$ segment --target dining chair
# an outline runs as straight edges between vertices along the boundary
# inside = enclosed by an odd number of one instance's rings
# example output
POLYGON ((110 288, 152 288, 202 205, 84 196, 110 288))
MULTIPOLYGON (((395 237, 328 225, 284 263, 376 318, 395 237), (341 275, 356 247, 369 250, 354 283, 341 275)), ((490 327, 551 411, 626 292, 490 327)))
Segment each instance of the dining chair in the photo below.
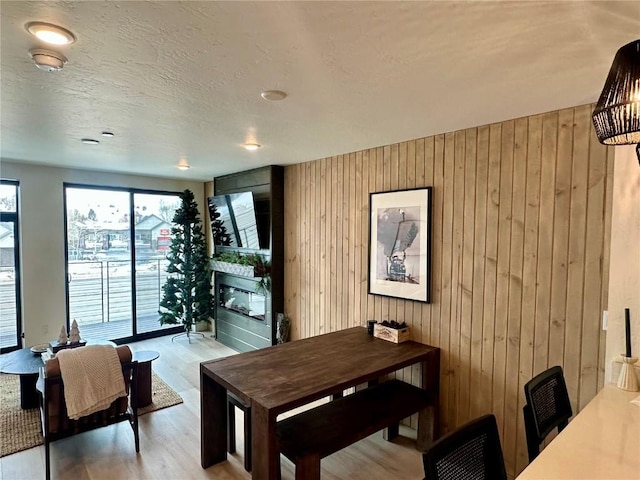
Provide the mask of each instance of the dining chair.
POLYGON ((425 475, 425 480, 507 480, 506 472, 496 419, 492 413, 473 420, 461 426, 437 440, 423 455, 423 460, 425 475))
POLYGON ((527 443, 529 462, 533 461, 538 455, 540 451, 540 445, 551 431, 556 427, 560 433, 567 425, 569 419, 572 415, 572 409, 562 369, 560 366, 554 366, 538 374, 524 385, 525 404, 523 408, 525 431, 527 443))

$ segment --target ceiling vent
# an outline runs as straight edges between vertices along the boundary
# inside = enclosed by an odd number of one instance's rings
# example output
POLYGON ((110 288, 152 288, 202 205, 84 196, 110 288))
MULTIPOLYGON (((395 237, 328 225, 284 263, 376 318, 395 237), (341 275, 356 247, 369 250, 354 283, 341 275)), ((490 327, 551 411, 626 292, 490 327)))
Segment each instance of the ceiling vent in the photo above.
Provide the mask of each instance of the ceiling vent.
POLYGON ((28 52, 38 68, 45 71, 52 72, 61 70, 67 61, 66 57, 60 53, 44 49, 33 49, 28 52))

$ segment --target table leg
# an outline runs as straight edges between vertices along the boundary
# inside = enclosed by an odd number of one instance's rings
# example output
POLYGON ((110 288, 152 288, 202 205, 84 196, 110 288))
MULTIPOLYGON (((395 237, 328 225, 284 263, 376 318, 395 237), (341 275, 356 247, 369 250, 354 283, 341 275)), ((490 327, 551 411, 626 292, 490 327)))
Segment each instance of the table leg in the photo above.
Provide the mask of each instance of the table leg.
POLYGON ((22 409, 26 409, 37 408, 39 405, 39 395, 36 389, 36 386, 38 375, 20 375, 20 400, 22 409))
POLYGON ((439 436, 439 389, 440 367, 440 350, 431 353, 427 360, 421 363, 422 377, 422 388, 429 392, 430 404, 419 412, 418 418, 417 449, 421 451, 426 451, 439 436))
POLYGON ((226 439, 227 425, 226 404, 227 406, 227 390, 202 372, 202 367, 201 365, 200 381, 201 403, 201 464, 202 468, 207 468, 216 463, 226 460, 227 457, 226 453, 227 449, 226 439))
POLYGON ((252 479, 257 480, 276 480, 280 478, 279 472, 280 468, 279 453, 277 446, 276 427, 276 417, 272 416, 268 409, 254 403, 251 410, 252 434, 252 444, 253 462, 252 479))
POLYGON ((151 361, 148 362, 138 363, 136 375, 137 375, 136 386, 136 408, 142 408, 152 403, 152 388, 151 365, 151 361))

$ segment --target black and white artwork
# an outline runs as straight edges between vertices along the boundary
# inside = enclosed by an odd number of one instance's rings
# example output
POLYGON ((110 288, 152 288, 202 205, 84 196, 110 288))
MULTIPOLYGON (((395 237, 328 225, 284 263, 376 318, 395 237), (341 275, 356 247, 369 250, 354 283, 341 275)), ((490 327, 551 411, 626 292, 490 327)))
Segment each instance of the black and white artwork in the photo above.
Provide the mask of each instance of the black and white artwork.
POLYGON ((425 302, 429 302, 430 272, 430 219, 431 187, 426 188, 370 194, 369 279, 369 293, 425 302))

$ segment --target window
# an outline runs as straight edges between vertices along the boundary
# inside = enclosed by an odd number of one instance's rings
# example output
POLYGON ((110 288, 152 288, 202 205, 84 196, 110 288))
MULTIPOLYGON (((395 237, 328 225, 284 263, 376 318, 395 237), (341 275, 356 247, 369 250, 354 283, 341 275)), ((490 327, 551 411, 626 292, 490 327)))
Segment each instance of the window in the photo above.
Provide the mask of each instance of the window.
POLYGON ((18 192, 19 182, 10 180, 0 180, 0 352, 3 353, 21 348, 22 321, 21 317, 19 244, 18 213, 18 192))

